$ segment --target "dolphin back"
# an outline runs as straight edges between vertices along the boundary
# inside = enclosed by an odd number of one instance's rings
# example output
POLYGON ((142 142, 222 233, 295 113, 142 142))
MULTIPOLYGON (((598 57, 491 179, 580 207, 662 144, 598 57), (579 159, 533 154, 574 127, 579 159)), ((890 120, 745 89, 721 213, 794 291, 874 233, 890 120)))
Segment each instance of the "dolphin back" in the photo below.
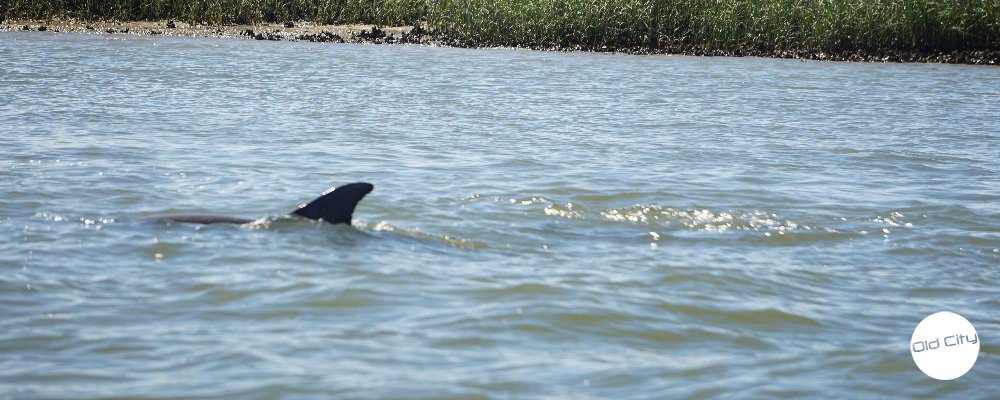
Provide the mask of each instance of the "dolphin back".
POLYGON ((238 218, 222 216, 206 215, 168 215, 166 216, 152 217, 155 219, 163 221, 179 222, 184 223, 209 224, 223 223, 232 224, 247 224, 255 221, 252 219, 238 218))
POLYGON ((368 183, 360 182, 343 185, 329 190, 319 197, 307 204, 301 206, 290 214, 317 220, 321 219, 326 222, 334 224, 351 224, 353 212, 356 206, 367 194, 373 190, 373 185, 368 183))

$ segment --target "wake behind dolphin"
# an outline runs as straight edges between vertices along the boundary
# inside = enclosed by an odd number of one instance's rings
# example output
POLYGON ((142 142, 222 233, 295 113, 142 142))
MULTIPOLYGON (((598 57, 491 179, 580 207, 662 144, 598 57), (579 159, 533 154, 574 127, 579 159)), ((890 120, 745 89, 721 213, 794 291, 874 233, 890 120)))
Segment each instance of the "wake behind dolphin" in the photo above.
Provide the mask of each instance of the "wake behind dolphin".
MULTIPOLYGON (((290 214, 334 224, 351 224, 353 212, 358 204, 367 194, 373 190, 373 184, 358 182, 329 189, 316 199, 300 206, 290 214)), ((209 224, 220 223, 243 224, 254 222, 254 219, 249 219, 223 216, 205 215, 172 215, 159 217, 160 220, 187 223, 209 224)))

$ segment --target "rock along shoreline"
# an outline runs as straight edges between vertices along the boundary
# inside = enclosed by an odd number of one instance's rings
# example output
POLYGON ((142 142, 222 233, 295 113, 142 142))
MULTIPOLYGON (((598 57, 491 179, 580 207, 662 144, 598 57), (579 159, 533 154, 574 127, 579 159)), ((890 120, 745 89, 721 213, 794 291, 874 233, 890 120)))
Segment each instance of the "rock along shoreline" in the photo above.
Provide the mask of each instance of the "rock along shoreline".
MULTIPOLYGON (((175 20, 153 21, 81 21, 69 19, 41 20, 26 20, 8 19, 0 23, 0 31, 41 31, 89 34, 119 34, 153 36, 209 37, 254 40, 366 44, 412 44, 468 48, 497 47, 463 41, 417 26, 380 27, 362 24, 340 25, 325 25, 308 22, 286 22, 282 24, 238 25, 213 25, 191 24, 175 20)), ((1000 66, 1000 51, 992 50, 931 53, 903 52, 899 51, 826 53, 806 50, 790 50, 765 51, 754 49, 712 49, 694 45, 669 44, 654 48, 641 47, 619 48, 577 46, 563 47, 522 47, 533 50, 606 52, 643 55, 668 54, 697 56, 760 57, 811 60, 864 62, 900 62, 945 63, 1000 66)))

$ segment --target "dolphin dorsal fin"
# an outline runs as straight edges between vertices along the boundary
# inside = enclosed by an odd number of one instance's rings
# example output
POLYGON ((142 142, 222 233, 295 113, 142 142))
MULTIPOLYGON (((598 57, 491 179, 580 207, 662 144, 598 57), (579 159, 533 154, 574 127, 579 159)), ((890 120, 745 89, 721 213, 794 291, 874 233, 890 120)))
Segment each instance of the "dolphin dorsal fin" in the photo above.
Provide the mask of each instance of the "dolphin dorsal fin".
POLYGON ((301 206, 290 214, 297 215, 316 220, 321 219, 326 222, 334 224, 342 223, 351 224, 353 212, 356 206, 367 194, 373 190, 373 184, 358 182, 332 188, 319 197, 307 204, 301 206))

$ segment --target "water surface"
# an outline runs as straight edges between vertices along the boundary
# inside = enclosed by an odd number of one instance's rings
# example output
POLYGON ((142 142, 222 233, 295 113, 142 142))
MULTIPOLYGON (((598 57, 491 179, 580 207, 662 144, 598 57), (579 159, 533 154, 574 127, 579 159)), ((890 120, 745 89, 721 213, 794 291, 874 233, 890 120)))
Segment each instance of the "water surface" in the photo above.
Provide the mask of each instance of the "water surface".
POLYGON ((997 398, 1000 394, 1000 152, 1000 69, 930 64, 872 64, 438 48, 414 46, 333 45, 212 39, 0 32, 0 335, 0 396, 17 398, 216 397, 508 398, 915 397, 997 398), (916 369, 907 346, 914 327, 923 317, 943 309, 963 314, 984 340, 978 362, 968 374, 953 382, 933 381, 916 369), (377 188, 357 207, 355 227, 324 225, 283 216, 332 185, 368 180, 377 188), (203 212, 262 219, 252 226, 170 224, 149 216, 203 212))

